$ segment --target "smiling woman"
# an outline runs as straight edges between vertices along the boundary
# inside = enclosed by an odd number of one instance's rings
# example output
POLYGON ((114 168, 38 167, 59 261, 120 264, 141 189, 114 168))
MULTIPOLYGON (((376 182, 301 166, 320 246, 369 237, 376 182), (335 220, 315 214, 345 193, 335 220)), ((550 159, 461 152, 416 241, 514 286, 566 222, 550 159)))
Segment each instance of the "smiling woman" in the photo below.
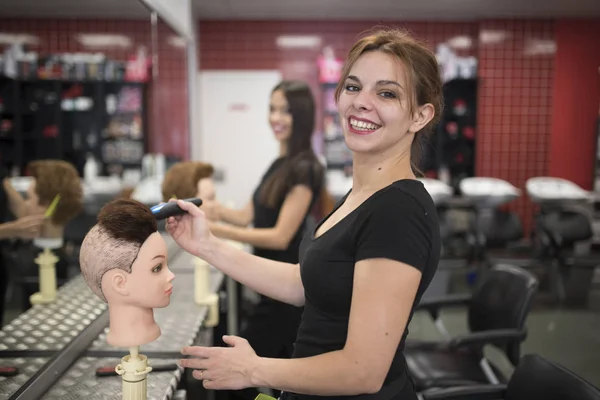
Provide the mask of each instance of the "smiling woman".
POLYGON ((356 399, 365 400, 417 400, 416 392, 409 377, 403 352, 409 323, 415 308, 435 273, 440 255, 440 233, 435 205, 425 188, 415 177, 415 164, 418 160, 418 145, 440 112, 442 83, 435 55, 425 46, 402 31, 380 31, 359 40, 350 51, 337 91, 338 108, 346 143, 353 153, 353 187, 317 226, 305 235, 299 250, 299 264, 276 262, 244 253, 230 247, 213 236, 202 211, 182 202, 178 203, 189 213, 169 219, 167 229, 181 247, 197 255, 238 281, 267 296, 287 303, 305 306, 291 360, 259 357, 245 339, 234 337, 223 338, 230 348, 186 347, 182 353, 196 357, 182 360, 182 365, 200 370, 193 373, 209 389, 238 389, 246 387, 270 387, 282 390, 284 400, 356 399))

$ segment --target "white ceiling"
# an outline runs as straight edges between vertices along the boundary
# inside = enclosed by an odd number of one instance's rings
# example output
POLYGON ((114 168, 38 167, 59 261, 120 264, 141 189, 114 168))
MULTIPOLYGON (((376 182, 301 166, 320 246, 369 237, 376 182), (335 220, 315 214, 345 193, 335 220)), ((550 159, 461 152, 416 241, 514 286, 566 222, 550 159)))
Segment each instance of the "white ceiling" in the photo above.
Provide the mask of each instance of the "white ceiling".
MULTIPOLYGON (((600 0, 420 0, 416 1, 398 0, 192 0, 195 16, 204 19, 237 19, 300 20, 305 19, 350 20, 408 20, 439 19, 462 20, 484 18, 511 17, 600 17, 600 0)), ((1 17, 25 16, 30 17, 73 17, 90 18, 99 17, 122 18, 148 18, 150 12, 137 0, 0 0, 1 17)))

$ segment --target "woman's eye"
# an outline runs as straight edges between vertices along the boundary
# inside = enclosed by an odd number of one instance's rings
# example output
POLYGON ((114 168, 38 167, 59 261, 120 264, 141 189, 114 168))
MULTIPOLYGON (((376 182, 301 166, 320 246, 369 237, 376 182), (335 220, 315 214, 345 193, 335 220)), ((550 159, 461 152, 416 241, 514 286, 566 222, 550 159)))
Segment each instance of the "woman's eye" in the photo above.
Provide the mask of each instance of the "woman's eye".
POLYGON ((359 89, 356 85, 348 84, 345 86, 345 90, 350 91, 358 91, 359 89))
POLYGON ((396 94, 392 92, 387 91, 379 93, 381 94, 379 95, 385 98, 392 99, 393 99, 397 98, 396 94))
POLYGON ((158 264, 160 265, 155 266, 152 270, 153 273, 157 273, 161 271, 162 269, 162 264, 158 264))

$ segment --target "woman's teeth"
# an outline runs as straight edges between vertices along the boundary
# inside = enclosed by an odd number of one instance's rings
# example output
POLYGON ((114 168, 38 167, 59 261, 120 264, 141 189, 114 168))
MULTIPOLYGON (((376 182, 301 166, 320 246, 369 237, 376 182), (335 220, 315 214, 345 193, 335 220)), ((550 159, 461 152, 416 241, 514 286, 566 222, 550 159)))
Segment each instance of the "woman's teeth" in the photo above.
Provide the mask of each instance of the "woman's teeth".
POLYGON ((353 119, 350 119, 350 124, 353 128, 357 130, 372 131, 377 130, 380 126, 377 125, 372 123, 362 121, 358 121, 353 119))

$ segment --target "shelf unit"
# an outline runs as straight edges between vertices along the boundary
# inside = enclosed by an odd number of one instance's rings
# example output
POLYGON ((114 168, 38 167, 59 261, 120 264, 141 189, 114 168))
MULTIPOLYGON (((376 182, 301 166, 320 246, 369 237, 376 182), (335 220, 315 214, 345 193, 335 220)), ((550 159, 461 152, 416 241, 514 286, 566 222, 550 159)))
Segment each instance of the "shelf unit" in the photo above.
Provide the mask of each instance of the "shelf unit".
POLYGON ((146 84, 134 82, 89 80, 85 81, 44 79, 16 79, 0 76, 0 167, 18 174, 24 174, 27 163, 34 160, 52 158, 70 161, 82 175, 87 153, 91 153, 102 166, 102 174, 116 173, 126 168, 141 168, 142 157, 147 151, 147 108, 146 104, 147 90, 146 84))

